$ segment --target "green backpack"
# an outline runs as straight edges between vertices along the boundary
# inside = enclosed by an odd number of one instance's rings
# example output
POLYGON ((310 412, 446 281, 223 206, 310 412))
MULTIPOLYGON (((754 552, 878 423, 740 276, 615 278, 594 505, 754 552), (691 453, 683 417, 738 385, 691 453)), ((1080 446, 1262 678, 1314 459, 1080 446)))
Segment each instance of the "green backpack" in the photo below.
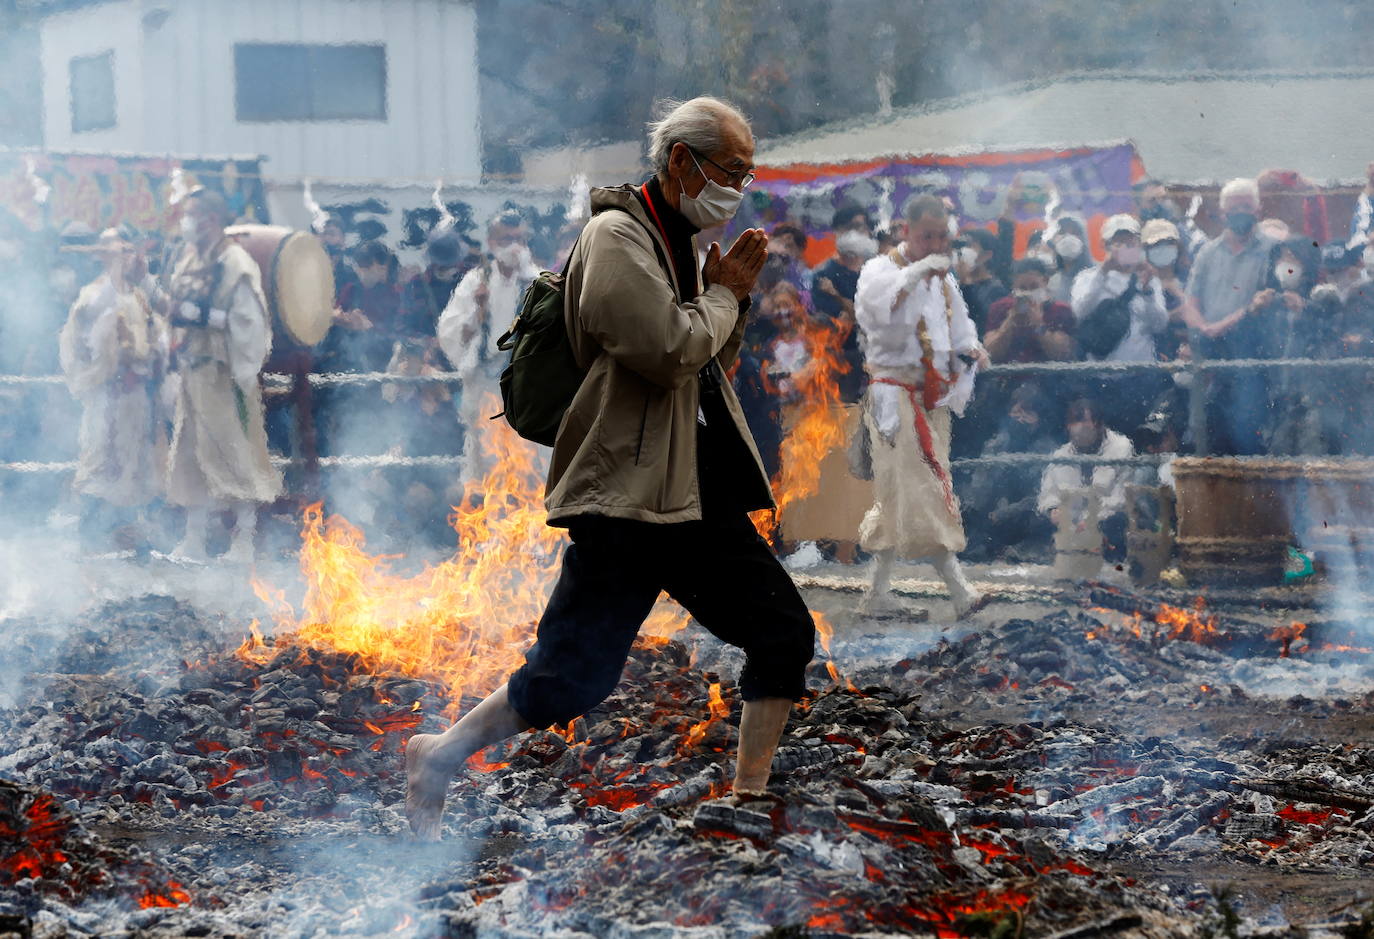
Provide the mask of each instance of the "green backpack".
MULTIPOLYGON (((553 446, 560 424, 588 371, 577 363, 565 322, 565 296, 566 276, 577 247, 576 241, 561 272, 542 271, 525 291, 518 314, 508 330, 497 339, 497 349, 512 353, 499 381, 504 409, 501 415, 522 438, 547 446, 553 446)), ((670 270, 667 259, 655 241, 655 253, 664 271, 670 270)), ((608 210, 625 211, 611 206, 608 210)))
POLYGON ((502 416, 521 437, 546 446, 553 446, 562 419, 588 372, 577 363, 565 322, 565 287, 567 270, 572 256, 571 251, 562 272, 541 272, 526 289, 517 315, 507 331, 497 339, 497 349, 511 353, 509 363, 502 372, 499 383, 504 409, 502 416))

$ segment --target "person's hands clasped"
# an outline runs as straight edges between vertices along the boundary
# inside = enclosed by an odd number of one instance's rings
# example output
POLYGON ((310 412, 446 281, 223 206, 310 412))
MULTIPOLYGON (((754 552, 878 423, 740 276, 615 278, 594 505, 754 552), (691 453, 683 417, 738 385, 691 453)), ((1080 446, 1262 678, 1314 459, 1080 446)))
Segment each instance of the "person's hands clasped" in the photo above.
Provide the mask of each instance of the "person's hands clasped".
POLYGON ((748 297, 768 256, 767 248, 768 238, 762 229, 748 229, 740 235, 728 252, 722 255, 719 243, 714 241, 709 248, 703 268, 703 276, 708 285, 720 284, 731 290, 738 300, 742 301, 748 297))

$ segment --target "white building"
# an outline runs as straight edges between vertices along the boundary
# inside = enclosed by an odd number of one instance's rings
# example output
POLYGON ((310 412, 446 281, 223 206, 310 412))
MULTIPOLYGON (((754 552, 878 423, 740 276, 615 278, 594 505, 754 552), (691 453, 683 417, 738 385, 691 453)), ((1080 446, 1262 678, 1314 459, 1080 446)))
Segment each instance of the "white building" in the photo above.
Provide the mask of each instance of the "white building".
POLYGON ((265 157, 264 175, 278 185, 289 185, 301 178, 363 180, 478 181, 481 168, 475 4, 469 0, 112 0, 47 15, 39 26, 44 98, 44 144, 47 149, 180 155, 259 154, 265 157))
POLYGON ((1374 125, 1374 71, 1309 70, 1301 72, 1248 72, 1183 74, 1078 72, 931 103, 916 108, 819 127, 791 137, 759 141, 758 163, 775 166, 799 162, 833 162, 896 155, 1062 147, 1132 140, 1149 174, 1174 184, 1209 184, 1240 176, 1253 176, 1268 168, 1296 169, 1320 184, 1362 183, 1374 150, 1369 131, 1374 125))

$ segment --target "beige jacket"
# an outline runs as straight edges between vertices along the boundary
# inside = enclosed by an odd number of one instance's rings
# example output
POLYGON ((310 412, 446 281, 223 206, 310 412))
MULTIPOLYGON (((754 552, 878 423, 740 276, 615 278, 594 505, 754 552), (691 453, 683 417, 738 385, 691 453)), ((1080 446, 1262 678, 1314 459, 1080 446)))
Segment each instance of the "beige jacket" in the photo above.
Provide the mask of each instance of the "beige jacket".
MULTIPOLYGON (((549 524, 560 525, 580 515, 597 515, 660 523, 691 521, 702 518, 697 469, 698 372, 714 357, 728 370, 738 353, 747 319, 732 291, 721 285, 711 285, 694 300, 683 304, 666 245, 629 185, 591 191, 592 216, 576 247, 567 273, 565 316, 576 357, 589 371, 560 426, 553 451, 546 493, 549 524)), ((766 492, 767 479, 734 391, 726 381, 722 390, 731 418, 748 448, 766 492)))

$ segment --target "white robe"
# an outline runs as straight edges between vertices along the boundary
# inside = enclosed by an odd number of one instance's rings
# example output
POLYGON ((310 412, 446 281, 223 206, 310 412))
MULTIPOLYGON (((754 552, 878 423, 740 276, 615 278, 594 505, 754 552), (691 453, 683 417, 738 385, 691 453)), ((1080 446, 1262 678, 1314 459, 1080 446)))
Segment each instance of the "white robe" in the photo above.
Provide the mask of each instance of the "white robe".
POLYGON ((906 558, 923 558, 962 550, 965 540, 956 498, 952 512, 946 499, 945 484, 927 462, 916 430, 916 407, 930 430, 935 458, 947 481, 949 477, 950 411, 961 415, 971 396, 975 370, 959 359, 959 353, 972 354, 981 346, 953 274, 921 279, 899 304, 897 299, 903 287, 903 267, 886 254, 868 260, 861 271, 854 305, 866 367, 873 380, 866 395, 865 414, 872 453, 875 501, 860 526, 860 542, 867 551, 893 550, 906 558), (920 389, 924 379, 923 352, 917 329, 924 322, 935 366, 950 386, 931 411, 924 410, 920 389), (890 381, 917 389, 914 394, 890 381), (950 301, 947 311, 944 289, 948 288, 950 301))
POLYGON ((478 440, 485 428, 484 421, 500 411, 499 377, 507 356, 494 348, 496 340, 514 320, 525 289, 541 272, 526 251, 522 264, 508 278, 492 260, 468 272, 453 292, 437 324, 436 330, 440 346, 462 383, 456 402, 459 419, 464 431, 464 452, 459 474, 464 481, 479 478, 491 467, 480 458, 478 440), (478 292, 485 285, 487 292, 486 303, 479 301, 478 292))
POLYGON ((146 506, 162 494, 167 443, 152 384, 159 370, 159 360, 165 359, 167 338, 164 322, 150 310, 139 288, 118 291, 106 274, 81 290, 59 338, 60 361, 70 392, 82 404, 78 466, 73 484, 76 491, 119 506, 146 506))
POLYGON ((239 245, 228 245, 224 252, 242 255, 226 261, 226 269, 243 272, 231 288, 217 289, 216 304, 223 304, 226 316, 222 327, 184 327, 177 329, 179 385, 168 473, 168 499, 174 504, 189 506, 222 505, 237 502, 272 502, 283 490, 281 473, 272 465, 267 448, 263 401, 258 376, 271 350, 271 323, 258 285, 256 265, 239 245))

